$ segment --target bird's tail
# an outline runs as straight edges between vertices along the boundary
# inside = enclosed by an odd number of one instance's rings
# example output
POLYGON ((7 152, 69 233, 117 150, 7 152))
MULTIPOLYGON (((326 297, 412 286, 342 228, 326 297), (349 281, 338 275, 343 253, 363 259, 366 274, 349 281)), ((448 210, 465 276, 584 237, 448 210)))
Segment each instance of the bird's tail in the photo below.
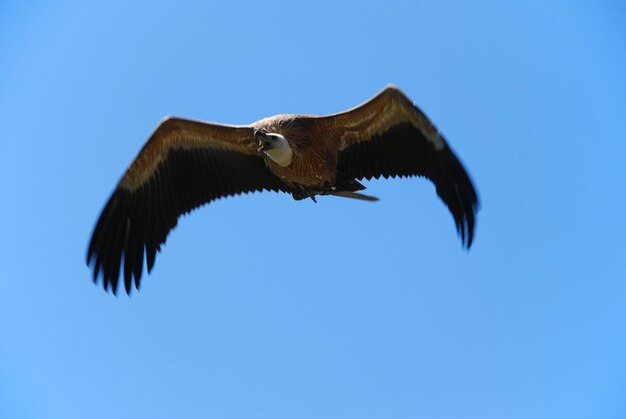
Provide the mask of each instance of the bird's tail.
POLYGON ((358 191, 364 190, 367 188, 355 179, 347 177, 342 172, 338 172, 335 185, 336 189, 327 193, 337 196, 349 198, 358 199, 368 201, 378 201, 379 198, 355 192, 358 191))
POLYGON ((336 196, 357 199, 374 202, 379 200, 379 198, 359 193, 347 191, 334 191, 329 193, 336 196))

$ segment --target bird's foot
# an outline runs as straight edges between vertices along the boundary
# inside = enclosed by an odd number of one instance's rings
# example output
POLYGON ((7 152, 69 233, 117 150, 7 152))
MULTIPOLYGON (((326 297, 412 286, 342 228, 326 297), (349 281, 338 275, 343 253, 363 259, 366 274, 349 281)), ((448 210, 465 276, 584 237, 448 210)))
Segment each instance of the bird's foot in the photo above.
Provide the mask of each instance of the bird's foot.
POLYGON ((292 195, 295 201, 296 200, 302 200, 308 198, 309 198, 314 201, 313 202, 317 203, 315 196, 319 193, 303 187, 300 187, 302 188, 292 191, 292 195))

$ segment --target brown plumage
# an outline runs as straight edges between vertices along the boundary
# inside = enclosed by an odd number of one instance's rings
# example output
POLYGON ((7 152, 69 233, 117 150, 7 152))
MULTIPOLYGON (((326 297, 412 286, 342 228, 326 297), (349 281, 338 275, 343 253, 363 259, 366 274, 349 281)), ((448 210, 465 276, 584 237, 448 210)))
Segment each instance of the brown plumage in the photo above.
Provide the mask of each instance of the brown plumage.
POLYGON ((371 100, 348 111, 326 116, 302 115, 279 115, 261 120, 246 126, 230 126, 168 117, 160 123, 123 176, 102 212, 94 230, 87 254, 87 263, 93 266, 94 281, 102 274, 104 288, 116 292, 122 264, 125 289, 129 293, 133 283, 139 288, 145 257, 148 273, 152 269, 157 253, 182 214, 217 198, 264 190, 290 193, 297 200, 320 195, 334 195, 371 200, 377 199, 357 192, 366 188, 358 180, 385 177, 424 176, 434 183, 438 194, 450 210, 463 243, 469 248, 473 240, 478 198, 466 171, 432 123, 397 87, 389 86, 371 100))

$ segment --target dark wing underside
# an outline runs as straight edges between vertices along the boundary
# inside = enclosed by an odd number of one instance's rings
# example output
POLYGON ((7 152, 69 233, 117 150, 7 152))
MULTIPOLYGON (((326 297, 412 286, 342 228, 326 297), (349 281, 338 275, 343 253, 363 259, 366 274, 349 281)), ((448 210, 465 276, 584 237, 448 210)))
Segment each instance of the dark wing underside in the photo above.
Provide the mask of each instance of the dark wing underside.
POLYGON ((369 139, 353 143, 339 153, 338 170, 350 178, 363 179, 397 177, 424 176, 435 184, 437 193, 451 211, 458 231, 464 244, 469 248, 473 241, 475 222, 475 215, 478 205, 478 199, 471 181, 462 165, 447 145, 440 150, 436 150, 432 143, 425 138, 421 131, 408 121, 391 126, 384 132, 369 139))
POLYGON ((249 192, 266 190, 288 192, 287 186, 267 169, 261 157, 218 148, 170 149, 165 159, 161 161, 151 179, 135 190, 129 190, 119 185, 107 203, 95 227, 87 255, 87 264, 93 264, 93 276, 95 282, 101 272, 105 291, 110 287, 115 294, 122 265, 125 289, 129 293, 134 279, 135 288, 139 288, 145 254, 148 272, 153 266, 157 252, 165 241, 169 231, 175 227, 179 216, 215 199, 249 192))

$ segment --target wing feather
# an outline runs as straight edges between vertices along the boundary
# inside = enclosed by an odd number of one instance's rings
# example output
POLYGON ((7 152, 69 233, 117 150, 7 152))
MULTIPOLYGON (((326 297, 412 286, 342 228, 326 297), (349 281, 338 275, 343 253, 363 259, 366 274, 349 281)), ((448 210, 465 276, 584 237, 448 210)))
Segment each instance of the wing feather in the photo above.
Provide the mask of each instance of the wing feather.
POLYGON ((169 119, 162 123, 156 130, 130 166, 105 206, 93 232, 87 255, 87 263, 93 266, 94 282, 101 274, 104 288, 116 292, 121 271, 126 292, 129 293, 133 284, 139 288, 145 259, 148 272, 153 268, 156 256, 170 231, 175 227, 180 216, 204 204, 223 197, 264 190, 279 191, 288 191, 288 187, 266 167, 264 160, 257 155, 251 129, 247 127, 234 127, 177 119, 169 119))

